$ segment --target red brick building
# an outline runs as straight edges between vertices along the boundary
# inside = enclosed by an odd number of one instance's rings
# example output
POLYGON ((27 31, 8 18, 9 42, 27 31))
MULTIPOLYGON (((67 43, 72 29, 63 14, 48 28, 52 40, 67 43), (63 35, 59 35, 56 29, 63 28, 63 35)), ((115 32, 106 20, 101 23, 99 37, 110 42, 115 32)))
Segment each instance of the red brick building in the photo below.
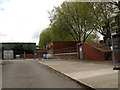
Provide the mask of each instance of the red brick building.
POLYGON ((48 52, 52 54, 53 57, 54 55, 54 58, 66 58, 64 59, 72 58, 70 59, 74 58, 78 58, 77 59, 79 58, 77 53, 77 49, 76 48, 77 42, 71 41, 52 41, 52 42, 47 44, 48 52))
POLYGON ((79 44, 77 42, 71 41, 52 41, 52 42, 47 44, 47 49, 48 47, 49 53, 51 53, 55 58, 70 59, 80 59, 80 55, 84 60, 107 60, 112 59, 111 54, 111 49, 108 47, 102 44, 98 43, 82 43, 82 52, 79 47, 79 44), (82 53, 82 56, 80 54, 82 53), (81 51, 81 53, 79 52, 81 51))
POLYGON ((107 60, 112 59, 112 53, 111 49, 103 44, 95 43, 82 43, 82 47, 83 51, 82 52, 83 54, 83 58, 86 60, 107 60))

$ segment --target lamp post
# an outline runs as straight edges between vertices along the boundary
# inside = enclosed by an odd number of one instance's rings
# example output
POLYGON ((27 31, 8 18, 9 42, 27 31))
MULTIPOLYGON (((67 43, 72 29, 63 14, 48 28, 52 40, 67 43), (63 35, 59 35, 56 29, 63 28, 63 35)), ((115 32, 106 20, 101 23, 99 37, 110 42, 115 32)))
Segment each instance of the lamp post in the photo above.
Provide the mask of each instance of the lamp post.
POLYGON ((112 43, 113 51, 112 49, 113 63, 113 70, 118 70, 118 84, 119 90, 120 90, 120 31, 116 31, 112 33, 112 43))
POLYGON ((117 70, 115 69, 120 70, 120 31, 118 32, 116 32, 112 33, 112 45, 113 49, 112 52, 113 60, 114 68, 112 69, 117 70))
MULTIPOLYGON (((111 30, 112 28, 111 37, 113 50, 112 51, 113 65, 113 70, 118 70, 118 86, 119 90, 120 90, 120 13, 119 11, 117 15, 113 17, 113 22, 112 20, 113 25, 111 24, 112 26, 111 30)), ((120 2, 119 3, 120 5, 120 2)))

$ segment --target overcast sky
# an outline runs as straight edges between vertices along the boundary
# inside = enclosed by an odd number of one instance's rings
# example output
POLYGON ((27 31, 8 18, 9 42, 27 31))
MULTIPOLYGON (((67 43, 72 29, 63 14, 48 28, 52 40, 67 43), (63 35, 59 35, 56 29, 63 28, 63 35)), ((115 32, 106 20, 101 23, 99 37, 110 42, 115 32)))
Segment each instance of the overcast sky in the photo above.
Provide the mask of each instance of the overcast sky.
POLYGON ((36 42, 38 45, 39 40, 39 36, 41 32, 44 28, 47 28, 50 22, 49 21, 49 16, 48 11, 52 10, 54 6, 56 6, 61 5, 64 0, 0 0, 0 42, 36 42))

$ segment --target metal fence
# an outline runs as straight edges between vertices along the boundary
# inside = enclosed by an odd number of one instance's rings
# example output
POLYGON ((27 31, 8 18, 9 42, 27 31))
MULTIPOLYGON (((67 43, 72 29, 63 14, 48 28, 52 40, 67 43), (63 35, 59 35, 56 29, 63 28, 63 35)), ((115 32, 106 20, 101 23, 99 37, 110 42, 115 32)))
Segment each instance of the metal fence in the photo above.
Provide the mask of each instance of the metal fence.
POLYGON ((70 53, 77 52, 77 51, 76 47, 69 47, 67 48, 58 49, 54 50, 53 54, 54 52, 54 54, 63 53, 70 53))
POLYGON ((78 54, 77 49, 76 47, 69 47, 67 48, 57 49, 53 51, 54 57, 54 58, 58 58, 69 59, 77 59, 78 58, 78 54))
POLYGON ((34 51, 33 53, 29 53, 25 51, 17 51, 7 50, 3 50, 2 52, 1 50, 1 59, 5 60, 6 59, 39 59, 43 58, 43 54, 47 53, 44 51, 34 51), (11 53, 10 51, 11 51, 13 52, 11 53))

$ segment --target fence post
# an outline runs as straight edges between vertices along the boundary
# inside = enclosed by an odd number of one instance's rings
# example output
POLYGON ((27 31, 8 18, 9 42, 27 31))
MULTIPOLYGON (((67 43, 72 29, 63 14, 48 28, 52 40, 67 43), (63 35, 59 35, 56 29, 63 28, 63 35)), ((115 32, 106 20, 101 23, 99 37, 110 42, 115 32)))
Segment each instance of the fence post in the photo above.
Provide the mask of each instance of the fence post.
POLYGON ((24 60, 26 58, 25 51, 24 52, 24 60))

